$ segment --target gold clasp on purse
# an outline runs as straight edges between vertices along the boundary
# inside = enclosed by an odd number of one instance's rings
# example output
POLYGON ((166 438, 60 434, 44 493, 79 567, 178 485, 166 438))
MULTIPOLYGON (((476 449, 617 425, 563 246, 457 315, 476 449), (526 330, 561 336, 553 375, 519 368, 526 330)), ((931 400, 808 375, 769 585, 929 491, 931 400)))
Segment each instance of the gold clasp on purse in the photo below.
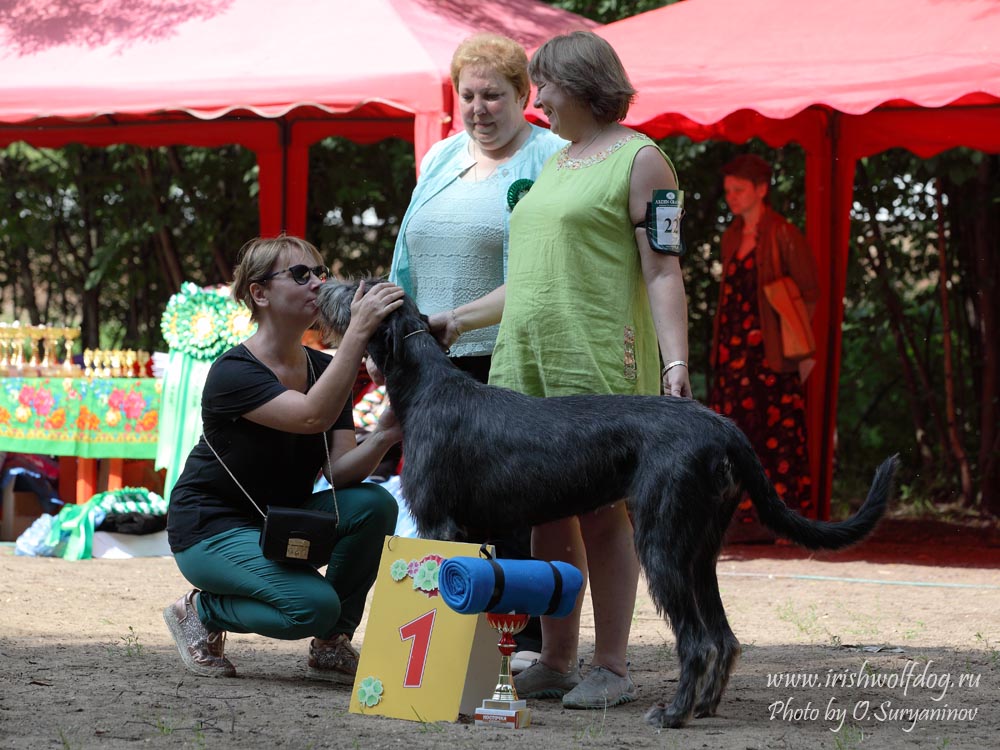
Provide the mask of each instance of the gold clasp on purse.
POLYGON ((303 560, 308 559, 309 553, 310 543, 307 539, 297 538, 289 538, 286 549, 286 557, 290 559, 303 560))

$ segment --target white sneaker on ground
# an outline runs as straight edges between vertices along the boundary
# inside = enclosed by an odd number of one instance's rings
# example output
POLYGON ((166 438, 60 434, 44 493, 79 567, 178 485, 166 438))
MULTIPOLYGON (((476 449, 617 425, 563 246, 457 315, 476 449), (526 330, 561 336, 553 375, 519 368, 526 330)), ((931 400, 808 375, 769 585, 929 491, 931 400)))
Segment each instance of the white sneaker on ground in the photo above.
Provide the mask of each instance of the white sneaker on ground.
POLYGON ((516 675, 533 665, 540 657, 540 653, 532 651, 518 651, 511 657, 511 673, 516 675))

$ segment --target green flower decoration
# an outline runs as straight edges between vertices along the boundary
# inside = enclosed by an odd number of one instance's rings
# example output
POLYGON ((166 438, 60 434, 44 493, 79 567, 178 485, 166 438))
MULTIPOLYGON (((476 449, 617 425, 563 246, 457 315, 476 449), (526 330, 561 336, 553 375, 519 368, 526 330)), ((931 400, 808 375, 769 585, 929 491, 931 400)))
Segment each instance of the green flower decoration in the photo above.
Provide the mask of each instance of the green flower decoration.
POLYGON ((510 210, 513 210, 515 206, 527 193, 533 185, 533 180, 523 178, 515 181, 510 185, 507 194, 507 204, 510 210))
POLYGON ((406 578, 408 574, 408 563, 404 560, 400 559, 393 562, 390 568, 390 575, 395 582, 398 582, 406 578))
POLYGON ((179 351, 196 359, 212 361, 224 352, 249 337, 257 327, 251 322, 249 309, 229 297, 228 292, 205 290, 190 282, 185 282, 178 293, 171 297, 162 316, 161 327, 165 341, 172 351, 179 351))
POLYGON ((360 704, 364 707, 371 708, 378 704, 381 700, 384 690, 383 682, 373 676, 367 676, 362 681, 358 689, 358 699, 360 704))
POLYGON ((420 566, 414 578, 413 588, 427 592, 436 591, 438 588, 438 576, 440 565, 437 560, 430 559, 423 562, 420 566))

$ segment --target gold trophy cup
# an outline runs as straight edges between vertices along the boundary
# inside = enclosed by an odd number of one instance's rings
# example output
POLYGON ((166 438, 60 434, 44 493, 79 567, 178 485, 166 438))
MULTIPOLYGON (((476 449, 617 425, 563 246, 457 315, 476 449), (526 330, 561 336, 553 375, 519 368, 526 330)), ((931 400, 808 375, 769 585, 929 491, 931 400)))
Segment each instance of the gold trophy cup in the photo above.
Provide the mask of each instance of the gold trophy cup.
POLYGON ((75 373, 76 368, 73 362, 73 341, 81 336, 81 329, 71 328, 68 327, 63 329, 63 335, 65 338, 65 355, 63 363, 64 370, 68 373, 75 373))
POLYGON ((504 727, 514 729, 524 728, 530 725, 530 712, 524 700, 519 699, 512 679, 510 666, 512 654, 517 650, 513 636, 522 631, 530 618, 527 614, 510 614, 486 613, 487 622, 501 635, 497 646, 501 656, 501 666, 498 681, 491 699, 484 700, 481 707, 474 711, 475 725, 504 727))

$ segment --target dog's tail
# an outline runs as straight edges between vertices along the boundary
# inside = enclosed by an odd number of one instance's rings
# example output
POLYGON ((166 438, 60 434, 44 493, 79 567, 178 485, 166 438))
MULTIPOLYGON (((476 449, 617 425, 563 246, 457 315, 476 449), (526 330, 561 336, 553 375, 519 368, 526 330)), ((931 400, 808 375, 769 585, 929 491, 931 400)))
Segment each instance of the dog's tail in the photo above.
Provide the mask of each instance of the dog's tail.
POLYGON ((741 466, 743 483, 756 509, 761 522, 780 536, 810 549, 839 549, 861 541, 872 531, 885 512, 893 492, 895 472, 898 466, 898 455, 894 455, 883 462, 877 469, 865 502, 853 516, 840 522, 815 521, 804 517, 789 509, 779 497, 764 472, 759 460, 754 460, 751 465, 741 466))

